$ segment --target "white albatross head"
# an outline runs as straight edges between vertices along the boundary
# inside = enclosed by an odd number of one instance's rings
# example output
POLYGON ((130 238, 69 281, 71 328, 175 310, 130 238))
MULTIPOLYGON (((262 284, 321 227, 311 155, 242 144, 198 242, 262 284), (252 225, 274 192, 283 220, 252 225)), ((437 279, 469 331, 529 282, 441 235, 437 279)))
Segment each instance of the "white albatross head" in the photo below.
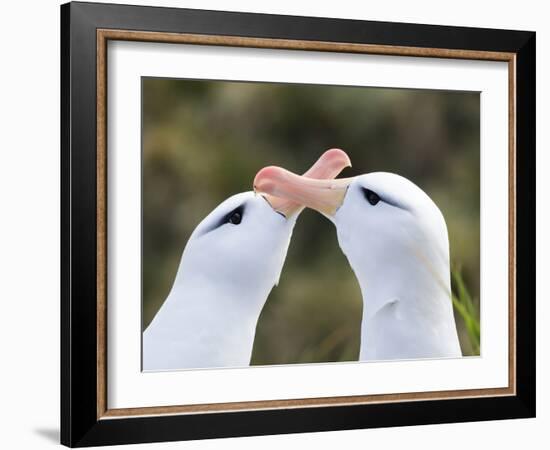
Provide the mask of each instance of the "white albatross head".
POLYGON ((256 191, 287 198, 305 205, 320 212, 335 224, 339 243, 357 277, 363 296, 363 334, 368 322, 384 309, 384 321, 378 320, 377 324, 370 323, 371 331, 383 322, 386 330, 375 339, 370 335, 370 342, 396 342, 395 335, 402 335, 409 328, 397 325, 403 319, 412 327, 399 345, 405 349, 409 343, 422 342, 423 348, 418 345, 408 353, 397 350, 376 352, 380 358, 415 355, 454 355, 459 353, 450 298, 449 244, 446 223, 439 209, 426 193, 406 178, 392 173, 376 172, 350 178, 330 180, 314 180, 299 176, 279 167, 266 167, 256 174, 254 185, 256 191), (431 333, 449 336, 449 351, 434 347, 424 335, 431 333), (399 305, 399 309, 392 306, 392 320, 388 322, 388 305, 399 305), (397 331, 391 336, 384 335, 393 327, 397 331))
POLYGON ((192 234, 186 246, 178 274, 182 276, 182 281, 195 276, 200 283, 214 283, 222 291, 230 292, 235 289, 245 290, 249 286, 260 283, 273 286, 278 280, 297 215, 293 214, 288 218, 274 210, 263 196, 248 191, 232 196, 224 201, 202 220, 192 234))
MULTIPOLYGON (((278 283, 295 223, 304 206, 284 198, 279 198, 266 194, 261 196, 251 191, 234 195, 221 203, 196 227, 187 244, 183 254, 175 285, 193 278, 199 283, 208 284, 215 284, 219 291, 230 293, 236 290, 255 292, 257 287, 262 290, 269 289, 278 283)), ((346 153, 338 149, 331 149, 326 151, 303 176, 322 179, 333 178, 351 163, 346 153)), ((266 297, 257 299, 264 303, 266 297)))

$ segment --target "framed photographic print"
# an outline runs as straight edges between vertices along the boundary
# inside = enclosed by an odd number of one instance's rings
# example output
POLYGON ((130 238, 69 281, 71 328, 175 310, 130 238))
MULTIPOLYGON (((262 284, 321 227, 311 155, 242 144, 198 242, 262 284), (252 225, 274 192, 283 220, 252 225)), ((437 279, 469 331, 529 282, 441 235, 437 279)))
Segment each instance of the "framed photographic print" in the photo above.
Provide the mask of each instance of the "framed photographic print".
POLYGON ((61 442, 69 447, 530 417, 535 416, 535 33, 531 32, 70 2, 61 7, 62 220, 61 377, 61 442))

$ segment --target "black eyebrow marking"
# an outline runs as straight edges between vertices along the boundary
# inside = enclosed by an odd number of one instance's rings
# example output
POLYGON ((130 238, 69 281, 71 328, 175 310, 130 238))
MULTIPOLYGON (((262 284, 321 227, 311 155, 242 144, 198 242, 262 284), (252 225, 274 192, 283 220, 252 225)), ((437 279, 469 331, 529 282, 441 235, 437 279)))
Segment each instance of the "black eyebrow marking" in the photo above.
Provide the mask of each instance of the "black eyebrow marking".
POLYGON ((245 204, 242 204, 236 208, 229 213, 222 219, 218 225, 218 227, 226 223, 229 223, 230 219, 234 214, 239 213, 241 217, 244 217, 245 204))
POLYGON ((379 197, 380 201, 385 203, 391 206, 407 211, 409 211, 409 208, 408 208, 402 204, 392 199, 388 199, 387 197, 381 195, 376 191, 363 187, 361 187, 364 193, 366 193, 366 191, 370 191, 374 193, 379 197))
POLYGON ((386 203, 391 206, 408 211, 408 208, 403 205, 403 204, 396 202, 393 200, 388 199, 384 197, 380 197, 381 201, 382 201, 385 203, 386 203))
POLYGON ((235 213, 239 213, 244 218, 245 204, 243 203, 225 215, 220 219, 214 223, 209 227, 203 230, 200 236, 202 236, 220 227, 229 222, 229 220, 235 213))

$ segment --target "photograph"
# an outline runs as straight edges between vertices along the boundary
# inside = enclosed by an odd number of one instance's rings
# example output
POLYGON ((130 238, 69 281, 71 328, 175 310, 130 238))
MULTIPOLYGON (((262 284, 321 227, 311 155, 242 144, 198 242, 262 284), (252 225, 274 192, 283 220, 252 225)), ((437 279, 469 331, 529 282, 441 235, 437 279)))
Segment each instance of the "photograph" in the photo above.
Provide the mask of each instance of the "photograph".
POLYGON ((72 2, 60 7, 60 128, 60 165, 60 349, 58 386, 60 391, 59 441, 69 447, 186 441, 280 435, 328 435, 332 431, 376 429, 372 437, 388 428, 393 436, 420 426, 531 418, 537 415, 536 346, 536 85, 537 34, 529 21, 502 22, 504 15, 465 15, 463 22, 437 15, 426 21, 369 12, 344 16, 308 10, 209 9, 72 2))
POLYGON ((276 365, 480 357, 480 294, 480 92, 463 91, 149 77, 141 77, 142 156, 141 179, 142 218, 142 370, 146 372, 276 365))

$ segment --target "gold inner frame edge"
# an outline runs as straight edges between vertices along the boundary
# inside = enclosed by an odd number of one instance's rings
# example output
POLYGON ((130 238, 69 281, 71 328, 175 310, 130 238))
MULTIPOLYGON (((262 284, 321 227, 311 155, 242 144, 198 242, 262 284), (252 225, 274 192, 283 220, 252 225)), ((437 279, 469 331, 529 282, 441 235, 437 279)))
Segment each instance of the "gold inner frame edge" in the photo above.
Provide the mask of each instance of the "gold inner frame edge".
POLYGON ((97 232, 97 420, 103 420, 127 417, 184 414, 197 414, 315 407, 344 406, 366 404, 505 396, 516 395, 516 239, 515 229, 516 217, 516 173, 515 169, 516 147, 515 139, 516 121, 516 53, 453 49, 398 46, 317 41, 243 37, 237 36, 209 35, 106 29, 98 29, 96 33, 97 41, 96 53, 97 111, 97 193, 96 220, 97 232), (107 46, 108 40, 191 44, 273 49, 373 54, 397 56, 424 57, 496 61, 508 62, 509 83, 508 88, 508 133, 509 137, 508 152, 509 191, 508 195, 509 217, 508 243, 509 249, 509 298, 508 387, 494 388, 349 396, 345 396, 239 402, 109 409, 107 403, 107 220, 107 46))

